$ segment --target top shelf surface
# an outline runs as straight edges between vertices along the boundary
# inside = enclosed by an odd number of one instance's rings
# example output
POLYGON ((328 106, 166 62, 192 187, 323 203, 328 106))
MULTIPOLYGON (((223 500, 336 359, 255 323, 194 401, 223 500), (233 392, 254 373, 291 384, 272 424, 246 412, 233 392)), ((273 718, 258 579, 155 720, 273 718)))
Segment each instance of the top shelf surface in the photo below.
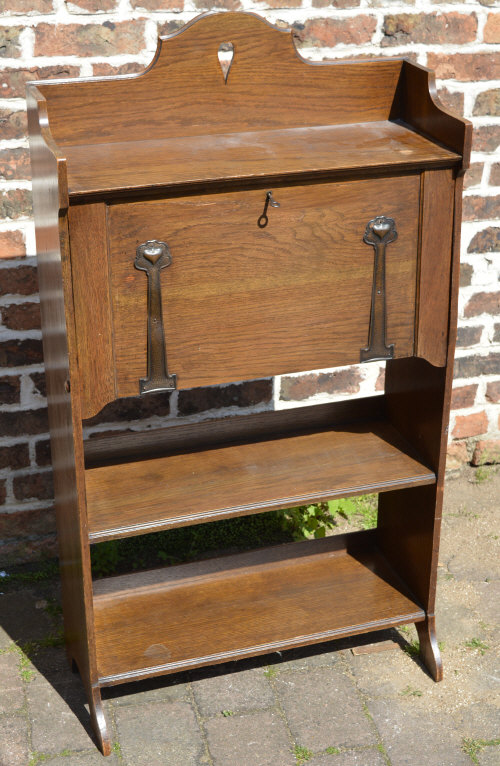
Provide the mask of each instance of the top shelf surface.
POLYGON ((133 193, 148 189, 167 189, 185 186, 256 179, 292 180, 302 174, 333 175, 345 173, 420 169, 426 167, 450 167, 462 161, 460 155, 446 149, 399 123, 384 120, 373 122, 219 134, 136 141, 64 146, 67 163, 69 196, 75 198, 106 193, 133 193))

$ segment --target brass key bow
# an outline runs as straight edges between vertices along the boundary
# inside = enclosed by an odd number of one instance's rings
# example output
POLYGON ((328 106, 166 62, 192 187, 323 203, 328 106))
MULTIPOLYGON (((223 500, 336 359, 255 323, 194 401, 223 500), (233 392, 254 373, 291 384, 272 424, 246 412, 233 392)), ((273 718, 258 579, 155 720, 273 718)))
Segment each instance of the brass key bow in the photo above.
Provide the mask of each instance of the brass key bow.
POLYGON ((162 391, 171 391, 176 389, 176 374, 168 374, 162 313, 160 271, 171 264, 172 260, 168 246, 164 241, 150 240, 138 246, 136 251, 135 268, 146 272, 148 279, 147 374, 147 378, 140 379, 140 394, 162 391))

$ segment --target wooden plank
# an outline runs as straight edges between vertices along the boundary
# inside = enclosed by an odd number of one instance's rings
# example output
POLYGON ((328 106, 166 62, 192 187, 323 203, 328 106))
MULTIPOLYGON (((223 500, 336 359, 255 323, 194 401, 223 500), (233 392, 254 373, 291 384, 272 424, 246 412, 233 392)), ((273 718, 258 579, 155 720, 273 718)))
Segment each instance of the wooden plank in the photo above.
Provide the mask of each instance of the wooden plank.
POLYGON ((423 611, 376 550, 368 545, 356 546, 348 536, 283 546, 217 560, 177 566, 158 572, 130 575, 94 583, 94 602, 98 665, 101 685, 127 680, 132 675, 165 672, 326 640, 335 636, 366 631, 423 618, 423 611))
POLYGON ((142 459, 193 451, 236 442, 247 442, 313 431, 347 422, 352 423, 362 420, 383 418, 385 411, 385 398, 378 395, 372 397, 273 411, 213 418, 194 423, 186 423, 153 430, 116 432, 111 435, 95 433, 84 442, 86 467, 91 468, 111 463, 136 461, 139 454, 142 459))
POLYGON ((49 119, 55 139, 60 144, 83 144, 91 134, 95 142, 142 141, 146 134, 152 138, 289 127, 373 121, 388 118, 402 65, 402 60, 389 60, 327 63, 307 62, 297 55, 291 29, 279 29, 251 14, 226 13, 206 16, 184 27, 180 33, 161 40, 152 64, 145 73, 116 78, 67 81, 64 85, 46 82, 39 86, 49 102, 49 119), (220 42, 233 42, 234 57, 228 79, 224 80, 218 58, 220 42))
POLYGON ((437 170, 423 172, 422 219, 421 230, 422 234, 418 291, 419 295, 416 337, 416 354, 437 366, 444 366, 446 362, 448 341, 448 318, 450 306, 451 253, 454 195, 454 183, 452 170, 437 170))
POLYGON ((65 165, 56 155, 47 126, 46 105, 35 87, 28 91, 27 104, 33 186, 34 215, 36 228, 37 260, 46 380, 59 555, 66 650, 69 660, 77 666, 87 693, 91 718, 103 754, 111 753, 110 736, 104 719, 99 689, 94 686, 97 680, 95 652, 90 555, 86 524, 84 469, 80 400, 80 383, 77 361, 68 224, 67 216, 60 209, 66 187, 65 165))
POLYGON ((156 188, 171 189, 184 184, 201 184, 256 179, 260 177, 285 179, 307 173, 336 175, 348 171, 364 172, 385 169, 390 165, 393 171, 457 163, 461 157, 398 124, 386 121, 345 125, 334 125, 197 136, 72 146, 65 147, 68 169, 69 194, 72 198, 105 192, 150 190, 156 188))
POLYGON ((73 280, 73 293, 79 366, 82 373, 81 386, 81 399, 82 417, 86 418, 98 411, 106 404, 116 398, 113 350, 113 338, 107 251, 106 207, 104 203, 73 206, 69 207, 69 219, 71 230, 71 260, 73 280))
POLYGON ((435 475, 415 457, 411 449, 387 423, 380 421, 340 426, 315 432, 268 439, 264 441, 220 446, 196 452, 86 469, 86 485, 90 540, 94 541, 247 514, 266 509, 289 507, 311 501, 435 482, 435 475))
POLYGON ((291 187, 276 187, 274 193, 280 208, 269 208, 269 223, 264 229, 257 226, 264 207, 266 188, 109 206, 109 243, 117 383, 119 396, 136 395, 146 370, 147 289, 145 275, 133 267, 136 245, 151 238, 168 242, 173 264, 161 272, 163 311, 169 372, 177 374, 177 388, 195 387, 348 364, 359 362, 360 349, 367 346, 373 273, 373 248, 362 241, 367 223, 379 214, 395 218, 399 236, 388 248, 386 263, 387 343, 394 343, 396 358, 413 354, 420 181, 416 174, 396 179, 387 178, 291 187))

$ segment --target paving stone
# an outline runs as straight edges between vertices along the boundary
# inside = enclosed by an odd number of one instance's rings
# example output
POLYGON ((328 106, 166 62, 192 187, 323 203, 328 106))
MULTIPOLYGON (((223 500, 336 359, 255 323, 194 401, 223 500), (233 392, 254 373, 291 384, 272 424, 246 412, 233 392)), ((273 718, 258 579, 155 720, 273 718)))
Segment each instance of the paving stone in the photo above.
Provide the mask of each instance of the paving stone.
POLYGON ((36 609, 37 596, 29 592, 18 591, 1 595, 2 630, 0 634, 0 648, 5 648, 14 641, 20 644, 45 637, 51 632, 52 624, 44 610, 36 609))
POLYGON ((204 746, 201 734, 191 705, 185 702, 176 701, 172 702, 157 702, 140 705, 124 705, 116 710, 116 720, 120 744, 125 763, 129 766, 197 766, 209 762, 204 759, 204 746))
POLYGON ((478 755, 479 766, 497 766, 500 762, 500 750, 499 746, 486 746, 478 755))
POLYGON ((119 766, 124 763, 117 754, 113 753, 104 759, 101 753, 95 749, 93 753, 75 754, 67 755, 56 757, 47 762, 51 766, 119 766))
POLYGON ((11 715, 0 718, 0 764, 3 766, 26 766, 29 760, 28 747, 28 726, 24 716, 18 715, 11 715))
MULTIPOLYGON (((481 701, 460 709, 454 716, 457 728, 464 737, 489 741, 499 737, 499 731, 500 713, 499 706, 481 701)), ((500 757, 500 748, 498 753, 500 757)))
POLYGON ((276 666, 276 670, 308 669, 316 667, 331 666, 337 663, 345 653, 339 641, 334 641, 287 651, 282 654, 282 663, 276 666))
POLYGON ((384 757, 378 750, 370 748, 371 749, 343 752, 339 754, 326 754, 315 757, 307 762, 307 766, 386 766, 386 761, 384 757))
POLYGON ((452 645, 457 646, 463 644, 464 636, 477 635, 481 632, 478 626, 477 612, 464 603, 463 583, 457 583, 448 581, 441 584, 438 590, 436 607, 438 640, 445 642, 446 646, 452 645))
POLYGON ((87 720, 84 710, 86 700, 82 684, 76 675, 70 680, 70 685, 59 686, 57 690, 43 675, 37 674, 34 679, 27 684, 28 705, 32 729, 32 745, 34 750, 49 754, 56 754, 65 749, 78 750, 91 749, 94 744, 90 734, 90 726, 87 721, 87 727, 78 719, 87 720))
POLYGON ((114 706, 118 706, 131 704, 135 705, 163 700, 168 701, 181 700, 186 698, 189 694, 188 682, 185 675, 177 674, 174 676, 164 676, 154 679, 149 679, 145 681, 126 684, 103 690, 103 697, 110 700, 114 706))
POLYGON ((275 706, 275 699, 269 682, 265 675, 265 668, 221 674, 212 668, 211 672, 199 672, 193 675, 192 688, 202 716, 213 716, 225 711, 241 712, 259 708, 275 706))
POLYGON ((372 700, 368 702, 368 707, 381 736, 392 766, 465 766, 470 766, 471 762, 469 758, 461 749, 461 737, 449 715, 442 713, 437 716, 434 711, 425 712, 417 711, 410 700, 401 701, 393 699, 390 700, 372 700))
POLYGON ((358 689, 364 693, 374 698, 399 697, 409 687, 425 694, 434 687, 434 682, 423 669, 421 665, 400 648, 394 652, 387 654, 359 655, 349 657, 349 662, 355 676, 358 689))
POLYGON ((500 580, 478 583, 475 586, 479 595, 478 611, 482 619, 493 627, 500 625, 500 580))
POLYGON ((22 683, 19 672, 19 655, 15 652, 8 652, 4 654, 0 654, 0 686, 1 690, 0 697, 0 713, 14 712, 23 706, 24 702, 24 692, 22 683))
POLYGON ((353 685, 346 675, 336 668, 318 668, 307 672, 294 671, 284 674, 276 679, 276 687, 281 698, 286 717, 295 740, 301 745, 315 751, 321 751, 330 746, 344 745, 349 746, 374 744, 375 738, 369 720, 363 712, 361 702, 353 685))
POLYGON ((210 719, 205 726, 208 738, 209 748, 215 766, 296 766, 296 761, 293 755, 287 731, 284 722, 278 714, 273 712, 261 712, 239 716, 221 717, 210 719))

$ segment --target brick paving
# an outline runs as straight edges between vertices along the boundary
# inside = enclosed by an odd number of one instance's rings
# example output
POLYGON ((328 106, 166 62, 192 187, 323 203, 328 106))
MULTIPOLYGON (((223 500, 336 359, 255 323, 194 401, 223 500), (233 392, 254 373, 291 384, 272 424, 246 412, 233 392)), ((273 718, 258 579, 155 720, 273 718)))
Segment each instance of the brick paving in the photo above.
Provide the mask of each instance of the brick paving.
POLYGON ((495 633, 499 617, 500 563, 498 553, 498 518, 500 491, 500 470, 491 467, 491 473, 477 484, 472 468, 448 481, 438 582, 438 637, 442 646, 445 680, 435 685, 412 654, 403 650, 416 636, 413 626, 325 644, 105 690, 105 707, 114 742, 113 754, 105 760, 95 748, 88 720, 88 709, 79 677, 68 670, 64 650, 53 637, 58 626, 56 582, 9 583, 7 578, 0 582, 5 591, 0 602, 0 766, 97 766, 306 766, 496 766, 500 764, 499 699, 500 671, 495 633), (353 647, 390 638, 397 642, 390 651, 353 654, 353 647))

